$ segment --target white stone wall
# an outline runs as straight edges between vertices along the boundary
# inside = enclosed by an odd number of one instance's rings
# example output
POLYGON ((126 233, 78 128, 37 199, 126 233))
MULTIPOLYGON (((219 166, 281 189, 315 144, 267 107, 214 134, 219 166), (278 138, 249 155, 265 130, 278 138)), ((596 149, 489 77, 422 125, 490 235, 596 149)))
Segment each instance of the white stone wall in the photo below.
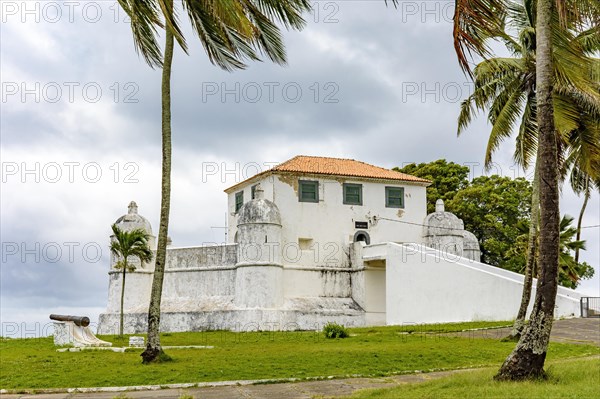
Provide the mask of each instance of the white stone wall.
POLYGON ((230 266, 235 264, 237 260, 237 246, 232 244, 230 245, 200 246, 194 247, 168 248, 166 265, 167 269, 194 269, 206 267, 230 266))
MULTIPOLYGON (((163 285, 163 307, 192 306, 194 302, 208 297, 233 296, 235 273, 234 267, 237 257, 237 245, 233 245, 178 248, 168 248, 167 255, 165 279, 163 285)), ((154 265, 154 259, 150 265, 127 273, 125 283, 124 311, 128 313, 147 312, 152 284, 154 265)), ((109 284, 107 312, 120 312, 120 298, 122 286, 122 271, 111 269, 109 273, 109 284)))
POLYGON ((300 266, 289 266, 284 266, 284 295, 289 298, 302 297, 333 297, 348 298, 352 297, 351 270, 341 270, 338 268, 311 268, 300 266))
MULTIPOLYGON (((235 212, 235 191, 228 195, 230 240, 236 237, 240 243, 205 247, 169 248, 163 289, 161 327, 162 331, 189 331, 209 329, 229 329, 240 331, 251 329, 317 329, 330 320, 351 326, 414 323, 435 323, 480 320, 509 320, 514 318, 520 302, 523 279, 522 275, 425 247, 422 225, 426 216, 426 190, 424 186, 355 179, 272 175, 259 181, 265 197, 277 205, 281 218, 281 226, 259 208, 254 213, 270 219, 257 224, 248 219, 238 233, 238 216, 235 212), (298 179, 319 181, 319 203, 298 202, 298 179), (363 184, 363 206, 343 205, 343 183, 363 184), (404 187, 406 206, 402 209, 385 207, 385 186, 404 187), (353 242, 356 221, 367 222, 371 245, 353 242), (262 251, 255 256, 246 251, 257 247, 262 251)), ((145 332, 154 264, 149 264, 127 275, 125 298, 125 332, 130 333, 145 332)), ((109 274, 109 298, 107 310, 100 318, 99 332, 115 333, 118 323, 121 288, 121 273, 113 269, 109 274)), ((556 316, 577 316, 579 311, 579 293, 559 287, 556 316)), ((243 186, 245 203, 251 200, 251 186, 259 182, 243 186)))
MULTIPOLYGON (((428 323, 436 323, 487 320, 513 320, 520 304, 523 282, 522 275, 453 255, 442 254, 438 251, 415 245, 406 246, 389 243, 385 245, 386 271, 386 294, 387 324, 428 323)), ((579 315, 579 294, 573 290, 559 287, 556 303, 555 317, 570 317, 579 315)), ((532 296, 535 297, 535 280, 532 296)), ((530 311, 533 304, 531 300, 530 311)))
MULTIPOLYGON (((125 285, 124 312, 137 311, 145 306, 147 312, 153 275, 151 272, 138 270, 134 272, 127 272, 125 280, 125 285)), ((122 286, 122 271, 113 269, 109 273, 109 280, 108 297, 107 312, 120 312, 120 302, 122 286)))

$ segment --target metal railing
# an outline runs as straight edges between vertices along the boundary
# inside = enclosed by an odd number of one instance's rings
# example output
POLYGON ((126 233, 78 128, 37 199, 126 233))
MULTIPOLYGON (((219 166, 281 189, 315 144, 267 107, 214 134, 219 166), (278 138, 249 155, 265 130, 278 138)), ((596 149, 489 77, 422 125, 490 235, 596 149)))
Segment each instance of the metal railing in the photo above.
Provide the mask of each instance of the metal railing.
POLYGON ((600 317, 600 297, 581 297, 580 301, 581 317, 585 318, 590 317, 600 317))

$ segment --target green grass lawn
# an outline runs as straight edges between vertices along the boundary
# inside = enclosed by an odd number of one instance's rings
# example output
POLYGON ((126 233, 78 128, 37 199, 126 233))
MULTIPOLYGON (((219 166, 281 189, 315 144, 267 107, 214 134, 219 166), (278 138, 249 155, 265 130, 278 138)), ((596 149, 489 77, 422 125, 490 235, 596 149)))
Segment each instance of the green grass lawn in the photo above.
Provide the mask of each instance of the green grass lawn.
POLYGON ((407 398, 416 399, 461 398, 466 399, 499 398, 545 399, 552 398, 578 398, 587 399, 600 397, 600 358, 549 362, 547 366, 548 380, 544 381, 512 382, 495 382, 492 377, 499 367, 461 373, 439 379, 421 383, 413 383, 387 389, 368 390, 360 391, 350 397, 354 399, 388 399, 407 398))
MULTIPOLYGON (((458 338, 435 334, 406 333, 405 327, 350 328, 351 337, 344 339, 326 340, 320 332, 255 332, 245 333, 217 332, 176 333, 162 335, 162 345, 212 345, 215 349, 172 349, 167 352, 175 361, 161 364, 141 365, 140 348, 126 353, 104 352, 73 352, 57 353, 51 338, 31 339, 0 339, 0 389, 17 389, 114 386, 250 379, 290 378, 361 375, 380 376, 413 371, 486 366, 498 366, 513 348, 515 343, 504 343, 497 340, 470 338, 458 338)), ((592 346, 551 343, 548 358, 553 359, 600 354, 600 348, 592 346)), ((441 331, 457 331, 471 327, 481 328, 491 323, 462 323, 445 326, 441 331)), ((101 336, 102 339, 114 342, 116 346, 123 345, 128 339, 119 342, 112 336, 101 336)), ((422 327, 418 331, 440 331, 440 324, 430 328, 422 327)))
POLYGON ((428 324, 407 324, 396 326, 368 327, 354 328, 351 330, 356 333, 373 332, 394 332, 417 333, 435 333, 458 332, 466 330, 486 329, 504 327, 512 327, 513 323, 512 321, 477 321, 473 322, 467 322, 428 324))

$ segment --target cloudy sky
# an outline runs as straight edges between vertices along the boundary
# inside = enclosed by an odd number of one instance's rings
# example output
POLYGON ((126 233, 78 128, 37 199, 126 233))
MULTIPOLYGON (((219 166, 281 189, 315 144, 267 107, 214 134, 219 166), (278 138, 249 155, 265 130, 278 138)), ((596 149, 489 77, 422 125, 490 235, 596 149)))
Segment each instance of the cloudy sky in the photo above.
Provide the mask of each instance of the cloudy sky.
MULTIPOLYGON (((304 31, 285 34, 289 65, 283 68, 267 62, 250 64, 247 70, 228 74, 211 65, 188 28, 189 57, 177 48, 173 70, 173 180, 170 236, 177 247, 222 241, 227 198, 222 189, 298 154, 353 158, 389 168, 411 162, 427 162, 442 158, 471 166, 474 176, 483 174, 482 161, 489 127, 481 117, 459 138, 455 137, 459 103, 472 89, 456 63, 451 40, 453 1, 402 2, 397 9, 387 8, 382 1, 357 0, 353 1, 318 1, 304 31)), ((140 213, 148 218, 157 231, 160 200, 160 71, 150 69, 134 51, 129 25, 115 0, 62 2, 44 1, 2 1, 1 37, 1 157, 2 161, 1 224, 2 253, 0 306, 3 335, 29 336, 44 333, 49 312, 87 314, 95 321, 107 302, 108 240, 111 224, 126 211, 128 201, 137 200, 140 213)), ((514 177, 525 175, 511 162, 512 142, 508 142, 499 150, 492 173, 514 177)), ((581 257, 599 269, 599 227, 584 230, 589 249, 581 257)), ((577 215, 582 200, 565 188, 562 195, 561 212, 577 215)), ((600 204, 596 194, 589 203, 584 226, 600 225, 600 204)), ((580 291, 599 296, 599 276, 582 284, 580 291)))

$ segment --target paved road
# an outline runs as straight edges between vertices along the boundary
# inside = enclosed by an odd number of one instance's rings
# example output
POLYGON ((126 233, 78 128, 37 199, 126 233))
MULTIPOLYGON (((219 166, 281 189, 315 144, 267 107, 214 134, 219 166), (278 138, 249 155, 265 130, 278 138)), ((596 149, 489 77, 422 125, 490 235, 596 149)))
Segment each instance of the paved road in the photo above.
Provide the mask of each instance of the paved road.
MULTIPOLYGON (((559 320, 554 322, 551 334, 551 340, 557 342, 561 342, 577 344, 592 344, 600 346, 600 318, 576 318, 559 320)), ((477 338, 485 338, 500 339, 508 336, 510 332, 510 328, 502 328, 498 329, 468 331, 460 333, 450 333, 456 335, 477 338)))
MULTIPOLYGON (((226 386, 180 389, 166 389, 151 391, 126 391, 127 398, 136 399, 140 398, 147 399, 153 398, 162 399, 177 399, 184 395, 190 395, 196 399, 300 399, 327 398, 350 395, 357 390, 371 388, 390 388, 399 384, 414 383, 445 377, 453 373, 469 371, 467 370, 450 371, 394 376, 382 378, 358 378, 287 383, 237 386, 226 386)), ((22 395, 0 395, 2 399, 16 398, 23 399, 29 398, 34 399, 63 399, 70 398, 81 399, 85 398, 102 399, 112 399, 126 393, 112 392, 100 392, 102 393, 56 394, 22 395)))
MULTIPOLYGON (((167 389, 151 391, 126 392, 127 398, 138 399, 144 398, 171 399, 177 399, 183 394, 190 395, 196 399, 235 399, 239 398, 250 399, 307 399, 349 395, 359 389, 374 388, 389 388, 399 384, 422 382, 433 379, 441 378, 457 372, 464 372, 469 370, 451 371, 395 376, 383 378, 359 378, 288 383, 238 386, 221 386, 200 388, 178 389, 167 389)), ((555 322, 552 332, 551 340, 558 342, 563 342, 600 345, 600 318, 593 319, 577 319, 559 320, 555 322)), ((23 399, 27 398, 44 399, 84 398, 103 399, 111 399, 119 396, 120 392, 102 392, 100 393, 87 393, 71 394, 67 393, 32 395, 0 395, 1 399, 23 399)), ((491 338, 498 339, 504 337, 509 333, 509 329, 493 329, 458 333, 461 335, 476 338, 491 338)))

